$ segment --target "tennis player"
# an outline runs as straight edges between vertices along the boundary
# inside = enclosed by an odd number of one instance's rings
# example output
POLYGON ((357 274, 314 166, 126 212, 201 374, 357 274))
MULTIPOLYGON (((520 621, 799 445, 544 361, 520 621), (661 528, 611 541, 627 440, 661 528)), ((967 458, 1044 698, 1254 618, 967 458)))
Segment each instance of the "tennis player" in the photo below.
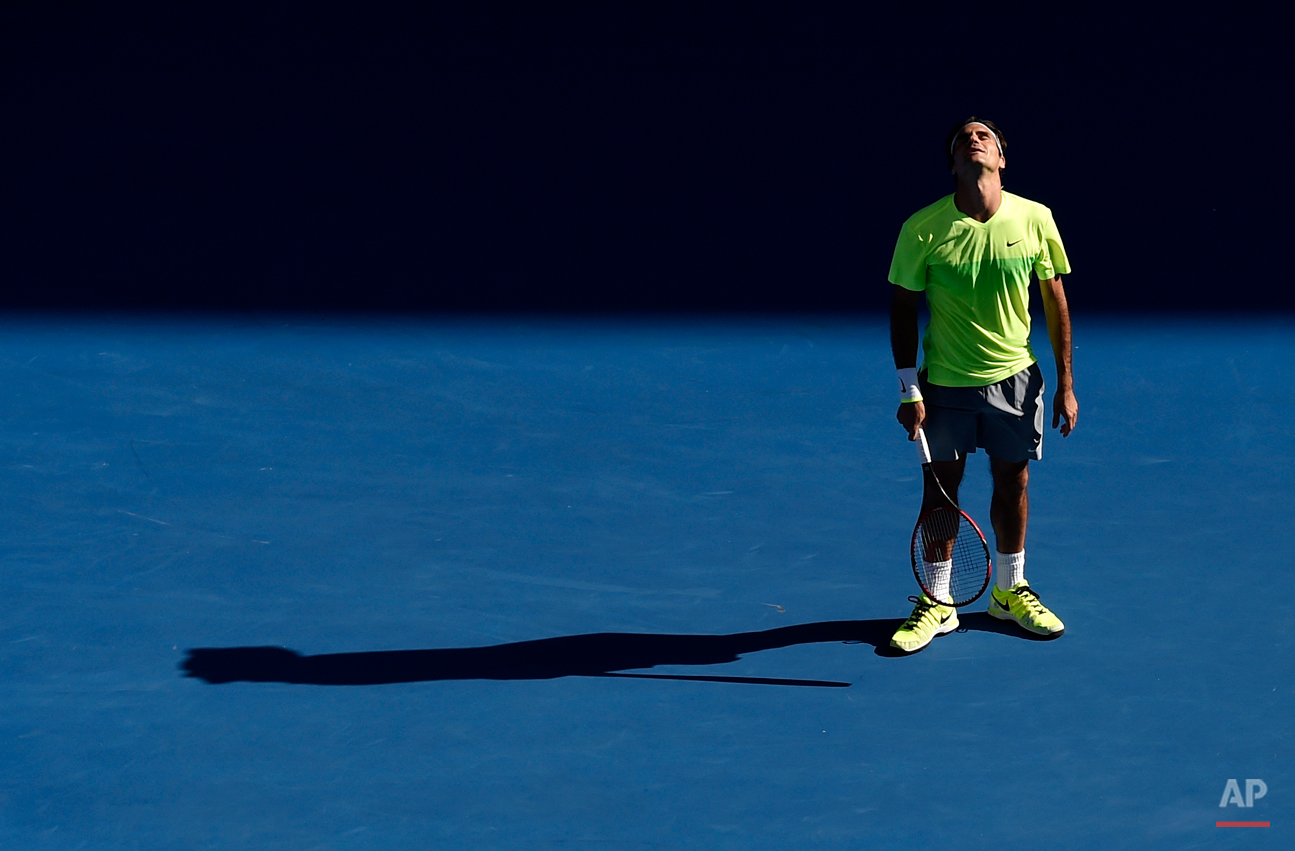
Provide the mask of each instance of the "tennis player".
MULTIPOLYGON (((1029 461, 1041 459, 1044 418, 1044 382, 1030 346, 1029 286, 1032 273, 1037 276, 1056 364, 1057 383, 1051 425, 1067 437, 1077 424, 1078 404, 1073 390, 1070 319, 1061 276, 1071 271, 1050 209, 1002 190, 1007 141, 994 122, 972 117, 953 128, 944 147, 956 184, 955 192, 914 214, 902 227, 888 276, 892 284, 891 343, 902 395, 897 417, 912 440, 921 426, 931 447, 932 470, 955 501, 967 455, 982 447, 989 457, 993 485, 990 517, 996 540, 996 575, 988 606, 989 615, 1014 622, 1033 634, 1054 637, 1063 633, 1064 625, 1041 601, 1024 577, 1029 461), (918 307, 924 293, 931 318, 922 339, 922 364, 918 369, 918 307)), ((956 609, 937 604, 922 593, 911 614, 892 637, 892 647, 913 653, 959 625, 956 609)), ((936 501, 929 482, 925 501, 936 501)))

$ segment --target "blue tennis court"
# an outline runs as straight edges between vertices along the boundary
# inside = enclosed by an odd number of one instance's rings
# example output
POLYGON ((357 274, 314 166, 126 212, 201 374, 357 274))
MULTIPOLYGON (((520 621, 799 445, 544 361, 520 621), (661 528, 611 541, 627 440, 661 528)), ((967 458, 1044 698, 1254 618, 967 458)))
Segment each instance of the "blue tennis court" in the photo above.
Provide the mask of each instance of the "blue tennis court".
MULTIPOLYGON (((916 590, 906 554, 921 483, 913 454, 894 418, 893 366, 882 321, 817 317, 685 320, 392 319, 264 315, 218 318, 11 316, 3 321, 6 600, 0 610, 0 841, 7 848, 883 848, 935 840, 976 848, 1027 843, 1059 848, 1288 848, 1292 839, 1292 575, 1287 551, 1295 354, 1291 320, 1097 320, 1075 317, 1080 428, 1065 442, 1051 431, 1032 481, 1030 579, 1068 627, 1059 641, 1034 641, 971 607, 959 631, 904 659, 886 647, 916 590), (1269 827, 1216 827, 1218 821, 1269 822, 1269 827), (1220 808, 1232 779, 1241 793, 1220 808)), ((989 478, 981 455, 969 467, 962 503, 986 517, 989 478)))

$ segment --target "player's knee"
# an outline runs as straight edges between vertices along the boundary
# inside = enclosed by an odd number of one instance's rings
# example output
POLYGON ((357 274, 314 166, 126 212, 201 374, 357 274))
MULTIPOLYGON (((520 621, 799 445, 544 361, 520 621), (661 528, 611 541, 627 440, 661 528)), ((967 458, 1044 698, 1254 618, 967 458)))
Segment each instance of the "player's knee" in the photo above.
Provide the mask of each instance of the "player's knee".
POLYGON ((1029 474, 1028 461, 1017 464, 1012 464, 991 460, 991 471, 995 490, 1006 494, 1023 492, 1028 488, 1029 474))

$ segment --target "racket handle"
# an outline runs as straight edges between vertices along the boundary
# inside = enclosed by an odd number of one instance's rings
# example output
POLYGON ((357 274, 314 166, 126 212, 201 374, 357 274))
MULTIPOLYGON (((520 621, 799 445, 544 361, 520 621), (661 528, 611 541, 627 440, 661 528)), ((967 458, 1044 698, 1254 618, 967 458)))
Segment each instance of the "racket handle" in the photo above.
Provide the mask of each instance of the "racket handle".
POLYGON ((931 463, 931 457, 929 447, 923 429, 918 427, 914 441, 917 445, 920 462, 924 465, 931 463))

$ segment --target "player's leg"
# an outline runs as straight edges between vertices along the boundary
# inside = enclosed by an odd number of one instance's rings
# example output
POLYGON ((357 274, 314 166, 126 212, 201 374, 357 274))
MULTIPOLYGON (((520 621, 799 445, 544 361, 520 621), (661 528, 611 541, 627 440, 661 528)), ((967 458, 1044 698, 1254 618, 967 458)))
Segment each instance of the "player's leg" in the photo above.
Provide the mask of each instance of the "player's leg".
POLYGON ((933 385, 925 380, 925 373, 920 373, 919 378, 926 401, 926 419, 923 427, 932 459, 931 470, 939 484, 927 477, 924 482, 922 511, 944 504, 941 488, 956 505, 958 499, 958 492, 964 473, 967 454, 976 450, 977 415, 974 409, 979 403, 975 394, 975 388, 955 388, 933 385))
POLYGON ((989 614, 999 619, 1013 620, 1032 633, 1052 637, 1060 635, 1065 626, 1039 599, 1025 578, 1025 544, 1029 510, 1028 488, 1030 459, 1040 459, 1043 424, 1043 383, 1036 365, 986 390, 987 411, 982 422, 982 444, 989 453, 993 490, 990 515, 996 538, 996 578, 989 605, 989 614))
MULTIPOLYGON (((958 492, 965 470, 966 457, 964 453, 955 460, 948 461, 932 460, 931 467, 932 472, 949 497, 956 504, 958 500, 958 492)), ((922 510, 937 506, 945 503, 936 484, 928 478, 924 485, 922 510)))
MULTIPOLYGON (((929 538, 924 535, 924 545, 921 557, 924 585, 935 599, 943 601, 949 600, 953 569, 953 548, 957 533, 957 524, 955 522, 942 527, 927 525, 927 532, 933 534, 929 538), (936 528, 944 528, 948 536, 942 540, 933 535, 936 528)), ((926 476, 924 483, 922 513, 948 504, 944 494, 956 505, 958 500, 958 491, 965 467, 965 454, 954 461, 932 461, 932 476, 926 476)))
MULTIPOLYGON (((927 417, 923 427, 933 459, 931 466, 933 474, 955 502, 965 467, 966 452, 975 450, 975 414, 958 408, 962 405, 956 394, 965 388, 945 388, 928 384, 923 372, 920 376, 927 417)), ((924 593, 908 599, 915 604, 912 612, 893 635, 890 645, 908 654, 926 647, 934 637, 952 632, 959 626, 956 608, 937 604, 924 593)), ((943 502, 938 487, 928 478, 924 485, 922 510, 943 502)), ((934 577, 938 586, 939 565, 935 563, 926 565, 927 575, 934 577)), ((952 564, 944 572, 946 582, 952 564)))
POLYGON ((990 467, 993 484, 990 509, 990 519, 996 538, 998 553, 1018 553, 1024 550, 1029 507, 1028 494, 1029 468, 1028 459, 1017 462, 1006 462, 990 455, 990 467))

